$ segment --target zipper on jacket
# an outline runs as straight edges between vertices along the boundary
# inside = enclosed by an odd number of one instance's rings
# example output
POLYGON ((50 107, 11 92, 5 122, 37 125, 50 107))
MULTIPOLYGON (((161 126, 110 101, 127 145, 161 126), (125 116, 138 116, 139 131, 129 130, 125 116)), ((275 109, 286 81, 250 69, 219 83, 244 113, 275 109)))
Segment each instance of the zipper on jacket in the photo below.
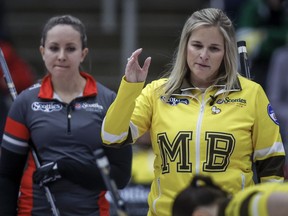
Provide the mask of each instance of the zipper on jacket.
POLYGON ((72 111, 72 108, 70 104, 67 106, 67 133, 70 134, 71 134, 71 123, 72 113, 71 115, 72 111))
POLYGON ((243 190, 245 188, 246 180, 245 176, 242 172, 241 175, 241 189, 243 190))
POLYGON ((151 206, 153 206, 153 210, 156 215, 157 215, 156 208, 156 204, 158 200, 161 196, 161 191, 160 182, 160 178, 157 178, 157 183, 158 193, 158 197, 153 201, 153 205, 151 206))
POLYGON ((202 99, 200 106, 199 117, 197 122, 196 133, 196 146, 195 144, 196 152, 196 158, 195 173, 198 174, 200 173, 200 153, 201 133, 201 127, 204 113, 205 103, 204 98, 205 100, 205 94, 203 94, 202 99))

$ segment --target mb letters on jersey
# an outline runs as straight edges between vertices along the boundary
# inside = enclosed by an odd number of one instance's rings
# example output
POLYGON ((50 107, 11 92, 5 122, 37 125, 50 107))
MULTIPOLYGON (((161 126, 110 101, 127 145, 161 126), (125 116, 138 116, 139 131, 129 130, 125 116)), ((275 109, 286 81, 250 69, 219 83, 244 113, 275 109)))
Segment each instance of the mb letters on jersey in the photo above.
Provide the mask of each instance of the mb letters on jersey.
MULTIPOLYGON (((192 161, 190 161, 191 157, 189 156, 191 147, 189 143, 192 141, 193 133, 192 131, 179 131, 174 139, 169 139, 167 134, 164 132, 157 135, 158 144, 160 149, 160 153, 162 160, 162 174, 170 173, 170 162, 177 162, 177 172, 192 172, 192 161)), ((205 146, 207 147, 206 154, 206 161, 203 162, 203 171, 208 172, 225 172, 229 164, 230 158, 235 148, 236 140, 233 134, 213 131, 205 131, 206 142, 205 146)), ((212 109, 212 114, 217 114, 221 113, 221 109, 216 106, 216 105, 227 104, 232 104, 236 106, 241 108, 246 107, 247 103, 247 99, 239 98, 225 97, 225 98, 216 100, 216 104, 210 108, 212 109)), ((166 103, 170 104, 172 106, 176 106, 182 104, 189 105, 189 100, 185 99, 181 99, 174 97, 170 97, 166 103)), ((278 122, 274 112, 270 104, 268 104, 267 109, 267 113, 275 124, 278 124, 278 122)), ((159 99, 163 101, 165 99, 163 96, 159 99)))

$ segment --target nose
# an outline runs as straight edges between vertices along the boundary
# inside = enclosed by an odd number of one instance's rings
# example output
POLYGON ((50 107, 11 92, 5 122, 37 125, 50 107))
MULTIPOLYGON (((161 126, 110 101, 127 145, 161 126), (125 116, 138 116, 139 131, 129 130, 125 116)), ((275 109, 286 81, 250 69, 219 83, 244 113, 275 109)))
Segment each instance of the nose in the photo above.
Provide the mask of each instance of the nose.
POLYGON ((59 51, 58 58, 59 61, 65 61, 66 59, 65 50, 64 49, 60 49, 59 51))
POLYGON ((200 54, 200 58, 204 60, 207 60, 209 58, 209 54, 207 49, 202 49, 200 54))

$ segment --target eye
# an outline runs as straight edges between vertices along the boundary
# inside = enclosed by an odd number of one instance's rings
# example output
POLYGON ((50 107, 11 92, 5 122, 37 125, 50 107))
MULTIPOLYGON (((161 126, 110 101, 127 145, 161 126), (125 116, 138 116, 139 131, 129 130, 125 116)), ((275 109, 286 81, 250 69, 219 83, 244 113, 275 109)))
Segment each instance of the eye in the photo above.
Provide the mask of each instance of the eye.
POLYGON ((212 46, 213 47, 208 48, 213 52, 216 52, 220 51, 220 48, 212 46))
POLYGON ((69 52, 73 52, 77 49, 74 47, 68 47, 65 49, 69 52))
POLYGON ((59 50, 59 47, 57 46, 53 46, 55 45, 51 46, 50 45, 49 50, 52 50, 50 51, 55 52, 59 50))
POLYGON ((198 44, 195 43, 193 44, 191 44, 191 46, 197 49, 201 49, 203 46, 202 45, 197 43, 198 44))

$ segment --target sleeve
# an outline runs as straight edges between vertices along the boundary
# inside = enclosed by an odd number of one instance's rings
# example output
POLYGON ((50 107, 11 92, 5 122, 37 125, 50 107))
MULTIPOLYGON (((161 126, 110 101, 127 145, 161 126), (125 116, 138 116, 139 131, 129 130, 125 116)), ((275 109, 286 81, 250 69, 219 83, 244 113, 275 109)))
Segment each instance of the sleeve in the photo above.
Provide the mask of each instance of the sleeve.
MULTIPOLYGON (((117 96, 115 100, 111 105, 108 110, 103 122, 101 134, 103 142, 108 145, 116 144, 133 143, 140 135, 137 126, 130 121, 135 107, 135 103, 136 99, 140 94, 145 83, 129 83, 125 81, 125 78, 123 78, 119 88, 117 96)), ((141 121, 141 119, 138 120, 141 121)))
MULTIPOLYGON (((85 188, 92 190, 98 189, 99 190, 107 190, 105 183, 102 177, 99 169, 96 163, 87 164, 83 164, 79 162, 72 159, 64 158, 57 161, 59 171, 62 177, 67 179, 70 181, 80 185, 85 188)), ((125 187, 128 183, 131 177, 132 151, 132 145, 128 145, 120 148, 103 147, 110 164, 110 178, 114 180, 118 188, 121 189, 125 187)))
POLYGON ((2 147, 0 161, 0 192, 1 190, 0 197, 0 216, 14 215, 16 216, 17 203, 20 183, 23 171, 27 157, 27 155, 20 155, 12 152, 2 147))
POLYGON ((119 189, 123 189, 129 182, 131 178, 132 162, 132 147, 131 145, 127 145, 120 148, 105 148, 105 152, 108 158, 110 165, 110 177, 114 180, 116 184, 119 189))
MULTIPOLYGON (((259 213, 259 196, 261 196, 263 192, 263 187, 255 186, 251 186, 253 187, 246 188, 246 189, 239 192, 232 198, 225 210, 225 215, 234 216, 248 215, 246 216, 255 215, 257 211, 257 215, 265 216, 269 216, 267 214, 267 208, 262 206, 262 208, 259 213)), ((267 185, 264 186, 267 187, 267 185)))
POLYGON ((259 86, 255 101, 255 120, 254 125, 252 131, 252 137, 254 149, 253 161, 255 164, 258 178, 260 182, 280 181, 284 181, 284 175, 283 168, 285 161, 285 153, 284 148, 280 134, 279 124, 277 120, 274 112, 263 89, 259 86))
POLYGON ((280 183, 268 183, 266 184, 260 184, 247 188, 244 190, 237 193, 232 199, 228 205, 225 210, 225 215, 234 216, 249 215, 254 215, 269 216, 274 215, 286 215, 285 209, 283 205, 287 204, 287 192, 288 186, 285 182, 284 184, 280 183), (274 211, 271 212, 272 208, 274 211))
POLYGON ((16 209, 20 183, 27 158, 29 149, 28 141, 30 136, 29 131, 23 122, 23 106, 26 106, 22 103, 23 101, 19 95, 13 103, 9 111, 8 116, 6 120, 5 129, 1 146, 0 173, 0 215, 16 215, 16 209))

